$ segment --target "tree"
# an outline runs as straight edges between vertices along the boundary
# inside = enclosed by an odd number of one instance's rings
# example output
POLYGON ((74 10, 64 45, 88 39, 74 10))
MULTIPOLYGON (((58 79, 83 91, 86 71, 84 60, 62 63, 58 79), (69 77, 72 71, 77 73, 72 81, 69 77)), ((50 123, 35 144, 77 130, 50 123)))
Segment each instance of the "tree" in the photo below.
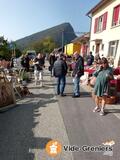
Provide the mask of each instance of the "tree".
POLYGON ((20 57, 22 54, 22 52, 17 48, 15 49, 16 57, 16 58, 20 57))
POLYGON ((3 38, 5 37, 0 37, 0 58, 8 60, 11 58, 11 50, 10 52, 8 41, 3 38))
POLYGON ((3 38, 5 37, 0 37, 0 58, 7 60, 10 60, 12 56, 14 56, 18 58, 20 56, 21 56, 22 53, 21 52, 17 47, 15 43, 16 42, 8 42, 8 41, 3 38))
POLYGON ((44 39, 43 42, 43 47, 44 45, 43 51, 47 53, 49 53, 53 51, 55 47, 56 49, 57 46, 51 37, 48 37, 44 39))
POLYGON ((31 49, 37 51, 35 52, 49 53, 53 51, 55 47, 56 49, 57 46, 51 37, 46 37, 45 39, 32 43, 28 49, 31 49))

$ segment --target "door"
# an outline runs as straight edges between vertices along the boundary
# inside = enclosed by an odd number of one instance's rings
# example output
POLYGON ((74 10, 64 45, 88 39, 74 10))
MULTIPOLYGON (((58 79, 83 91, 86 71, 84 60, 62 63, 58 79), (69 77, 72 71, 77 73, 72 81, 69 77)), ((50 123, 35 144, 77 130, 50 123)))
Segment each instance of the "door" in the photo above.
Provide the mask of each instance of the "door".
POLYGON ((100 43, 97 43, 96 46, 96 53, 99 53, 100 47, 100 43))

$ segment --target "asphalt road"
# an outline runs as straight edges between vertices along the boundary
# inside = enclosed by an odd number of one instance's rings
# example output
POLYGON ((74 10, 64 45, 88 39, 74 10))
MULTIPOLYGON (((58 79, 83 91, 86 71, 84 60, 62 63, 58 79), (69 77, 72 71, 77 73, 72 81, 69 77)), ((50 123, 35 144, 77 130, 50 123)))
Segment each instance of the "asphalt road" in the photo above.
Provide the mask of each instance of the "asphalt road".
MULTIPOLYGON (((48 69, 44 75, 44 80, 43 87, 37 86, 33 83, 28 84, 29 90, 34 94, 29 96, 24 97, 19 101, 17 102, 17 106, 8 110, 5 112, 0 113, 0 160, 51 160, 50 156, 45 152, 45 148, 47 143, 51 140, 56 140, 60 141, 61 144, 69 144, 69 142, 65 127, 63 121, 59 108, 58 101, 54 93, 54 86, 50 78, 49 73, 47 73, 48 69)), ((62 153, 58 155, 55 159, 56 160, 73 160, 72 155, 72 153, 64 152, 62 150, 62 153)))
MULTIPOLYGON (((89 94, 85 90, 81 89, 81 97, 76 99, 72 99, 72 82, 71 78, 68 78, 67 81, 66 91, 67 95, 66 97, 61 97, 57 96, 57 100, 54 94, 54 88, 55 84, 52 84, 52 79, 48 79, 46 75, 46 86, 42 88, 31 87, 35 94, 31 97, 25 98, 26 102, 25 103, 24 98, 17 107, 3 113, 0 113, 0 160, 48 160, 50 159, 46 154, 44 150, 46 143, 52 139, 58 139, 63 144, 67 144, 71 146, 76 146, 81 147, 85 145, 92 146, 100 146, 104 142, 110 140, 114 140, 115 144, 113 147, 113 156, 103 155, 104 152, 85 152, 81 151, 77 152, 72 152, 74 160, 120 160, 120 151, 119 153, 120 145, 120 139, 119 141, 120 133, 120 119, 116 117, 113 113, 109 112, 106 116, 101 116, 98 114, 91 112, 94 107, 94 103, 89 94)), ((63 154, 59 157, 54 160, 73 160, 71 153, 62 153, 63 154)))
POLYGON ((83 152, 83 150, 79 152, 73 152, 73 154, 74 160, 120 160, 120 151, 119 153, 120 145, 120 120, 116 117, 110 112, 104 116, 101 116, 97 113, 93 113, 92 111, 95 106, 90 94, 81 88, 81 97, 79 98, 73 98, 71 97, 72 93, 72 82, 71 78, 68 78, 67 81, 66 91, 67 95, 66 97, 58 97, 59 101, 59 105, 60 109, 67 132, 69 140, 71 146, 76 146, 81 147, 85 145, 92 146, 99 146, 103 143, 109 140, 113 140, 115 141, 115 145, 113 147, 113 156, 108 155, 104 155, 103 156, 104 152, 83 152))

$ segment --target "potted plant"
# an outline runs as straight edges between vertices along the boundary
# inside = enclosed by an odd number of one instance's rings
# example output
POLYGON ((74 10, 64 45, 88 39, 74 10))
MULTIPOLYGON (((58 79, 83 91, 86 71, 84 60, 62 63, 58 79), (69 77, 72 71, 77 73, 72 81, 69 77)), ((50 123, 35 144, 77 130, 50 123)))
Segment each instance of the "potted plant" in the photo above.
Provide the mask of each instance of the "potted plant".
POLYGON ((27 85, 28 77, 27 73, 28 72, 24 71, 21 78, 22 80, 22 85, 25 86, 27 85))

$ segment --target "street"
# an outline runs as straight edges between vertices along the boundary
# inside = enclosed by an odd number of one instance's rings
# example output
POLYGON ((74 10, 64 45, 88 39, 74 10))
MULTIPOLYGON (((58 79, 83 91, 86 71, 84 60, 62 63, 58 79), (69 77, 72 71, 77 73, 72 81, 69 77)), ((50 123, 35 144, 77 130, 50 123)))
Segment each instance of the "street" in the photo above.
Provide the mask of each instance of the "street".
MULTIPOLYGON (((71 98, 72 89, 71 87, 71 83, 68 83, 67 90, 68 96, 64 98, 59 98, 59 104, 61 113, 63 117, 65 126, 68 134, 69 140, 71 145, 81 146, 85 145, 92 146, 97 146, 102 145, 102 143, 107 141, 110 140, 114 140, 115 142, 113 154, 113 157, 105 156, 103 156, 103 153, 87 152, 89 153, 83 152, 73 152, 74 160, 102 160, 106 159, 115 160, 119 160, 119 150, 120 146, 119 139, 120 130, 119 129, 120 125, 119 123, 119 119, 114 116, 109 109, 109 113, 105 116, 100 116, 99 113, 93 113, 92 111, 95 105, 90 95, 85 90, 81 89, 81 97, 75 99, 71 98)), ((116 111, 120 112, 120 109, 116 111)))
MULTIPOLYGON (((107 155, 105 157, 104 152, 85 152, 81 151, 77 152, 66 152, 62 150, 61 154, 52 159, 59 160, 119 160, 120 154, 119 150, 120 146, 119 136, 120 134, 120 119, 110 111, 114 111, 109 109, 109 113, 104 116, 101 116, 97 113, 93 113, 92 111, 95 106, 90 94, 84 88, 81 88, 81 98, 72 98, 72 80, 69 76, 67 79, 67 84, 65 93, 68 95, 65 97, 60 97, 55 95, 55 82, 54 78, 51 78, 48 72, 49 71, 45 71, 44 81, 44 85, 42 88, 38 86, 36 87, 33 82, 28 86, 33 95, 28 96, 22 99, 17 102, 17 106, 5 112, 0 113, 0 160, 49 160, 50 158, 45 151, 45 147, 47 143, 51 140, 58 140, 62 145, 66 145, 75 146, 81 147, 85 145, 92 146, 99 146, 109 140, 114 140, 115 144, 113 147, 113 156, 107 155)), ((118 115, 120 110, 120 109, 116 109, 118 115)), ((117 107, 119 108, 119 104, 117 107)))

